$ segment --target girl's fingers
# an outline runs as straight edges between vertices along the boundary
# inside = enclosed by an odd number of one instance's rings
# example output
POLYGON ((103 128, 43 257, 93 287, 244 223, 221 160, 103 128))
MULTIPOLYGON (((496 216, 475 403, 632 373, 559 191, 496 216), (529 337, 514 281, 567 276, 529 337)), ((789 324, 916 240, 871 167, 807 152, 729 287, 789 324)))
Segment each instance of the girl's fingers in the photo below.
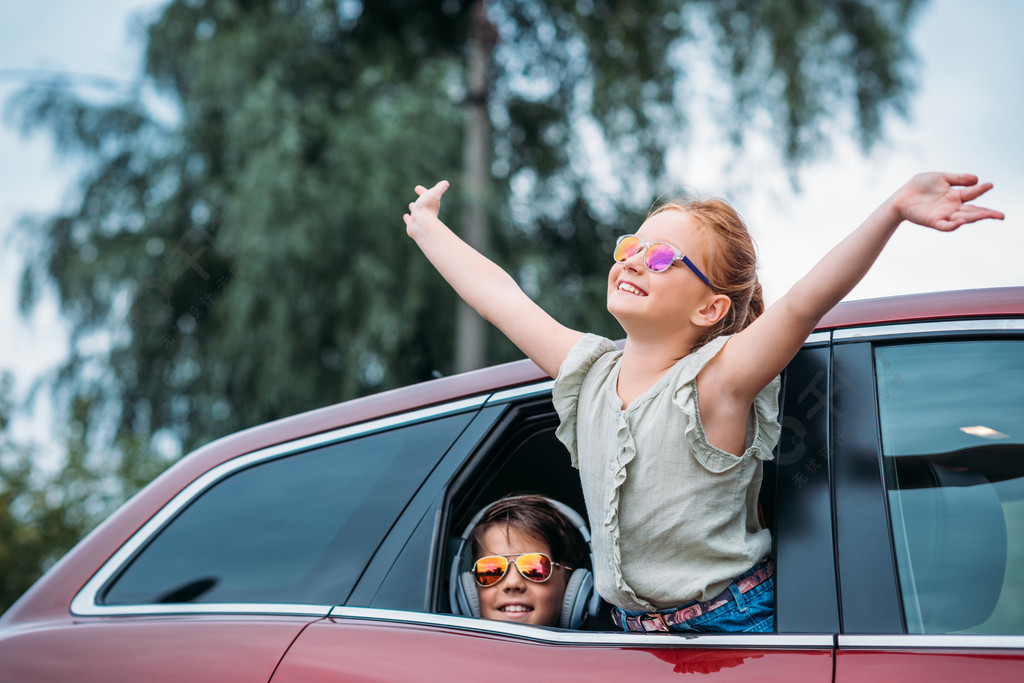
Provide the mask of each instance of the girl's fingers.
POLYGON ((971 207, 964 207, 970 209, 967 213, 971 221, 987 219, 1003 220, 1005 217, 1003 213, 989 208, 973 206, 971 207))
POLYGON ((972 201, 982 195, 993 187, 992 183, 984 183, 966 187, 960 191, 961 200, 965 203, 972 201))
POLYGON ((945 179, 950 185, 961 186, 975 186, 978 182, 978 178, 976 175, 963 173, 949 173, 943 175, 945 179))
POLYGON ((418 195, 422 195, 428 192, 432 192, 437 191, 443 194, 449 188, 449 182, 446 180, 441 180, 428 190, 427 188, 422 185, 416 185, 415 190, 418 195))

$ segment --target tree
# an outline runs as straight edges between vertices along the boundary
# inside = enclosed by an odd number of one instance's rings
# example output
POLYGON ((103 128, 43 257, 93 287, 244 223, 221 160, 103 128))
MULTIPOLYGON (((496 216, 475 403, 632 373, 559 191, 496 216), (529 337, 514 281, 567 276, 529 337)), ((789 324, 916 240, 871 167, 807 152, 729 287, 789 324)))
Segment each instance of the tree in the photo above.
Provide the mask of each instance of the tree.
POLYGON ((87 449, 77 426, 82 416, 76 415, 66 436, 68 460, 58 473, 43 473, 35 464, 39 455, 37 446, 17 441, 11 433, 11 419, 15 411, 13 399, 13 378, 5 371, 0 376, 0 576, 4 577, 0 589, 0 613, 6 610, 45 570, 68 550, 123 498, 125 491, 110 486, 112 479, 104 468, 86 467, 87 449))
POLYGON ((17 443, 10 437, 9 432, 12 405, 10 396, 13 382, 9 373, 4 372, 0 377, 0 574, 4 579, 0 592, 0 614, 39 576, 39 551, 35 542, 37 537, 24 520, 24 498, 29 490, 32 471, 31 451, 26 446, 17 443))
MULTIPOLYGON (((69 405, 83 402, 115 427, 104 443, 116 445, 123 471, 147 472, 169 452, 155 444, 171 442, 187 449, 221 434, 295 412, 450 371, 456 299, 403 234, 400 219, 414 184, 458 176, 466 105, 486 112, 491 133, 483 195, 467 196, 456 183, 444 206, 450 223, 485 196, 492 251, 555 316, 575 327, 616 334, 602 306, 607 255, 618 225, 635 223, 665 182, 665 154, 683 140, 690 65, 679 54, 703 35, 730 91, 732 108, 722 133, 742 146, 743 132, 758 112, 768 111, 779 132, 780 148, 794 168, 822 148, 824 122, 847 110, 866 146, 877 138, 883 116, 903 102, 909 53, 903 38, 916 0, 747 2, 711 0, 490 0, 485 13, 496 34, 484 93, 466 81, 466 52, 476 0, 349 2, 297 0, 174 0, 148 29, 145 85, 122 98, 91 102, 61 81, 25 88, 13 109, 24 130, 49 129, 62 149, 86 159, 77 206, 37 223, 38 251, 22 281, 26 307, 39 287, 53 284, 74 331, 73 352, 63 371, 62 394, 69 405), (601 148, 618 175, 612 190, 595 191, 597 172, 586 156, 601 148), (151 87, 175 113, 161 117, 151 87)), ((492 334, 486 344, 489 362, 518 357, 504 340, 492 334)))

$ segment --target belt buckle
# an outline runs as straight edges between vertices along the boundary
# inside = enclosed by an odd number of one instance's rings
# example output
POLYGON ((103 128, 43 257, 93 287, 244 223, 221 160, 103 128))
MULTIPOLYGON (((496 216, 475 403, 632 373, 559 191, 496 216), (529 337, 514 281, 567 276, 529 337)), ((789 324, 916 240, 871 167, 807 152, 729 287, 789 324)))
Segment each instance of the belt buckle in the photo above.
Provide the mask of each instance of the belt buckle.
POLYGON ((670 632, 669 626, 665 620, 663 614, 659 613, 650 613, 640 617, 639 621, 645 632, 670 632))

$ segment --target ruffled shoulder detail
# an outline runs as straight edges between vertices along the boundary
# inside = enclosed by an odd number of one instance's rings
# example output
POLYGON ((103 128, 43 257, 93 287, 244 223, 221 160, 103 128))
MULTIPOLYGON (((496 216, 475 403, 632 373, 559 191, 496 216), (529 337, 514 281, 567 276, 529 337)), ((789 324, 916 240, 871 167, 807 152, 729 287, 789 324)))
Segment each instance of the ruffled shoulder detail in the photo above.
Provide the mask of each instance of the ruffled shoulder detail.
POLYGON ((757 394, 752 407, 753 420, 749 422, 746 438, 747 447, 741 457, 722 451, 709 443, 701 422, 697 399, 696 378, 700 371, 724 346, 729 337, 721 336, 710 342, 689 356, 685 367, 681 369, 676 381, 673 402, 687 417, 684 438, 691 453, 704 468, 714 473, 722 473, 734 468, 751 457, 763 460, 772 460, 775 447, 781 433, 778 398, 781 381, 778 376, 757 394))
POLYGON ((774 452, 781 436, 781 424, 779 420, 779 397, 781 385, 781 377, 777 376, 756 396, 753 407, 756 420, 756 430, 754 442, 748 450, 761 460, 768 461, 774 459, 774 452))
POLYGON ((585 334, 572 348, 561 366, 552 391, 553 403, 561 421, 556 431, 556 436, 566 447, 570 453, 572 465, 578 468, 577 443, 577 414, 579 394, 585 377, 597 360, 609 353, 622 353, 613 341, 595 334, 585 334))
POLYGON ((690 401, 690 386, 700 373, 718 353, 729 339, 730 334, 721 337, 717 337, 691 353, 680 361, 676 368, 676 375, 673 379, 675 386, 672 401, 682 409, 685 403, 690 401))

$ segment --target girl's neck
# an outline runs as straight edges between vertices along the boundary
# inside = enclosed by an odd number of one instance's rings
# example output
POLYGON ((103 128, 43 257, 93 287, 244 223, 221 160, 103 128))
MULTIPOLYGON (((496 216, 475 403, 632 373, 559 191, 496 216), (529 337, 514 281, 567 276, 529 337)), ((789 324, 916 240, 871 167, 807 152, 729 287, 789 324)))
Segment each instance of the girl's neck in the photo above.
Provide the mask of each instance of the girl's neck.
POLYGON ((693 343, 677 338, 654 340, 639 340, 627 337, 623 350, 616 389, 624 409, 634 400, 640 396, 652 386, 680 360, 688 354, 693 343))

